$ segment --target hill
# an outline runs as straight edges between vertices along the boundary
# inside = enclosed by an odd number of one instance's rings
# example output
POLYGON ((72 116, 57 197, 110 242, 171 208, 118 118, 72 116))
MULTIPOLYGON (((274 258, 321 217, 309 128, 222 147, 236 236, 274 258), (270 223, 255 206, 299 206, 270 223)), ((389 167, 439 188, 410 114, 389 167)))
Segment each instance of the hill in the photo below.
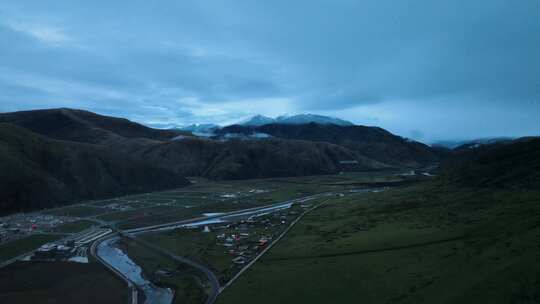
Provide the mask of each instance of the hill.
POLYGON ((540 138, 522 138, 511 141, 503 141, 479 146, 473 149, 459 149, 454 152, 453 156, 447 159, 442 165, 442 169, 448 179, 459 184, 486 187, 505 187, 540 188, 540 138))
POLYGON ((426 165, 434 163, 439 160, 439 155, 428 146, 418 142, 408 140, 395 135, 381 128, 376 127, 358 126, 345 126, 333 124, 324 124, 312 123, 295 125, 274 123, 261 126, 248 126, 234 125, 223 128, 216 132, 218 135, 223 136, 227 134, 246 134, 261 133, 268 134, 276 138, 300 140, 319 142, 326 142, 342 146, 364 157, 392 166, 401 167, 401 166, 414 167, 426 165))
POLYGON ((84 199, 94 199, 120 195, 128 193, 152 191, 181 186, 190 184, 185 178, 170 171, 133 157, 115 151, 109 148, 97 145, 56 140, 45 137, 11 124, 0 123, 0 195, 2 199, 0 203, 0 213, 5 213, 24 210, 30 210, 66 204, 73 201, 84 199))
POLYGON ((364 157, 360 157, 348 149, 328 143, 293 140, 268 139, 262 140, 237 140, 219 141, 195 138, 184 138, 186 139, 138 147, 128 153, 138 156, 187 176, 201 176, 216 179, 241 179, 271 177, 294 176, 337 173, 341 171, 356 170, 372 170, 383 169, 388 166, 378 162, 364 157), (340 164, 345 160, 354 160, 354 164, 340 164))
POLYGON ((91 112, 80 110, 62 108, 60 109, 53 109, 13 112, 11 113, 0 113, 0 123, 11 123, 27 129, 39 134, 56 139, 90 143, 100 143, 109 144, 124 138, 144 138, 154 140, 167 140, 180 135, 189 135, 189 133, 176 130, 163 130, 150 128, 137 123, 132 122, 126 119, 100 115, 91 112))
POLYGON ((3 196, 7 198, 4 210, 23 210, 63 203, 81 199, 88 199, 128 193, 169 188, 186 184, 185 176, 200 176, 215 179, 239 179, 330 174, 348 171, 380 170, 395 167, 415 167, 430 164, 438 160, 438 155, 427 146, 406 140, 379 128, 359 126, 343 126, 332 124, 270 124, 258 127, 232 126, 216 130, 217 137, 212 139, 200 138, 183 131, 154 129, 123 119, 100 115, 86 111, 67 109, 51 109, 0 114, 2 151, 1 158, 3 172, 1 176, 3 196), (226 137, 228 133, 247 134, 271 134, 270 138, 255 136, 242 138, 226 137))

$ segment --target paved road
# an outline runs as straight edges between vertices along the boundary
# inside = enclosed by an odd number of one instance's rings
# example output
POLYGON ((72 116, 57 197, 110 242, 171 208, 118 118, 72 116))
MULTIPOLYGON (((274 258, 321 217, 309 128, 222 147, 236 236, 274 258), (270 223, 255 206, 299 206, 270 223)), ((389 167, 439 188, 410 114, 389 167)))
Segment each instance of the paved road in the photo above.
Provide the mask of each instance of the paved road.
POLYGON ((173 222, 149 226, 125 230, 123 231, 130 233, 136 233, 152 231, 152 230, 156 231, 162 229, 164 230, 168 228, 173 229, 185 225, 194 223, 205 220, 210 220, 214 219, 225 218, 249 212, 254 212, 265 209, 277 207, 308 199, 314 199, 322 196, 326 196, 334 194, 332 191, 323 193, 312 195, 283 202, 262 206, 239 210, 229 212, 211 216, 206 216, 194 218, 173 222))
MULTIPOLYGON (((274 210, 278 210, 283 206, 297 202, 302 202, 311 199, 319 198, 325 196, 336 195, 332 192, 325 192, 274 204, 234 211, 213 216, 206 216, 168 223, 126 230, 122 231, 112 227, 119 235, 129 238, 170 258, 181 263, 188 265, 203 272, 207 277, 211 286, 211 292, 207 299, 206 304, 210 304, 214 303, 221 290, 218 279, 212 271, 203 265, 197 263, 184 257, 173 254, 162 248, 137 238, 135 235, 171 229, 175 229, 182 226, 215 219, 235 217, 236 216, 256 214, 258 212, 266 212, 274 210)), ((97 255, 95 249, 96 245, 111 236, 107 236, 95 241, 91 248, 91 254, 99 261, 112 271, 125 280, 133 291, 134 285, 125 275, 120 273, 113 267, 97 255)), ((272 245, 276 243, 300 218, 300 216, 281 236, 272 243, 272 245)), ((137 303, 135 299, 132 296, 132 303, 137 303)), ((252 265, 256 259, 249 264, 252 265)), ((265 249, 266 252, 271 246, 265 249)))

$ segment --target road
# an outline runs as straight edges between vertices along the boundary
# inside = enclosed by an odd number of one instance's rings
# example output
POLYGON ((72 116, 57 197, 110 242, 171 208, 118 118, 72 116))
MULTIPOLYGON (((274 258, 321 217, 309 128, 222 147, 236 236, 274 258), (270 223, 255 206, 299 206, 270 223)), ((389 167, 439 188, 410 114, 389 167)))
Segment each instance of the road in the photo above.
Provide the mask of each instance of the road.
MULTIPOLYGON (((200 217, 173 222, 121 231, 113 227, 118 235, 129 238, 151 249, 176 261, 185 264, 201 271, 206 275, 210 284, 211 290, 206 302, 206 304, 210 304, 214 303, 218 295, 225 288, 221 288, 218 279, 212 271, 203 265, 197 263, 184 257, 173 254, 164 249, 149 243, 136 237, 137 235, 174 229, 189 225, 200 225, 209 221, 239 217, 243 217, 257 215, 271 212, 287 208, 296 202, 304 202, 308 200, 328 196, 337 195, 333 192, 325 192, 278 203, 235 211, 209 216, 200 217)), ((135 285, 129 278, 100 257, 96 249, 99 244, 111 236, 109 235, 97 240, 93 243, 90 251, 92 255, 114 273, 123 279, 132 290, 132 293, 136 294, 135 285)), ((319 206, 318 205, 301 214, 276 240, 275 240, 242 270, 241 272, 253 265, 257 259, 270 249, 275 244, 300 220, 303 215, 319 206)), ((137 304, 137 298, 132 296, 129 303, 137 304)), ((230 286, 233 282, 229 282, 226 286, 230 286)), ((237 278, 241 273, 234 277, 237 278)))
POLYGON ((225 289, 229 287, 246 271, 258 260, 265 254, 281 240, 300 220, 308 213, 320 207, 328 201, 326 200, 322 202, 305 211, 296 218, 278 237, 263 250, 252 260, 244 267, 219 290, 219 293, 222 293, 225 289))
POLYGON ((185 225, 196 223, 201 221, 205 221, 231 217, 240 215, 248 213, 256 213, 260 211, 265 211, 268 209, 277 208, 300 201, 303 201, 309 199, 313 199, 324 196, 333 195, 333 192, 326 192, 324 193, 316 194, 287 201, 283 202, 276 203, 268 205, 250 208, 228 212, 215 215, 211 216, 206 216, 194 218, 173 222, 149 226, 125 230, 124 232, 131 233, 137 233, 153 231, 158 231, 170 229, 175 229, 185 225))

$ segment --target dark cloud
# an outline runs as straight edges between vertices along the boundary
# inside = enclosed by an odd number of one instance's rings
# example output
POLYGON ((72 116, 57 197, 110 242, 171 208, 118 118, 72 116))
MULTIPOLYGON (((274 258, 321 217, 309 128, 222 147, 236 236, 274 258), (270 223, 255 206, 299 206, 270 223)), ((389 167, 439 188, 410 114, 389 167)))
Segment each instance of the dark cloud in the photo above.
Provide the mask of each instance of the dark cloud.
POLYGON ((406 136, 421 137, 425 140, 492 135, 527 135, 540 133, 540 124, 535 122, 540 113, 540 3, 536 0, 434 1, 429 0, 407 1, 384 0, 372 1, 214 1, 210 4, 197 1, 66 1, 44 2, 7 0, 0 4, 0 86, 4 93, 0 98, 0 111, 59 106, 79 107, 148 122, 227 122, 255 113, 274 115, 292 112, 314 112, 344 116, 358 123, 377 124, 406 136), (500 128, 503 117, 505 129, 500 128))

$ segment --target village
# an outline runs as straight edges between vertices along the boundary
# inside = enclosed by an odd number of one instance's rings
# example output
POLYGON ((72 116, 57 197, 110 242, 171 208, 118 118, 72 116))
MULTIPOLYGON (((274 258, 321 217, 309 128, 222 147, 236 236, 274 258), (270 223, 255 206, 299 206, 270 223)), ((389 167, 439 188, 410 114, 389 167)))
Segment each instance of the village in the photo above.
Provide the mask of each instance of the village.
MULTIPOLYGON (((196 253, 203 263, 215 271, 220 281, 225 283, 246 265, 256 257, 268 246, 303 212, 312 206, 312 204, 296 202, 287 208, 254 215, 234 218, 224 222, 210 223, 205 225, 185 227, 167 235, 174 238, 179 242, 185 242, 190 240, 194 243, 198 243, 199 248, 194 248, 189 252, 182 252, 185 254, 196 253)), ((160 269, 161 273, 170 271, 160 269)))
POLYGON ((33 213, 19 213, 13 215, 0 218, 0 244, 26 237, 32 234, 51 230, 64 224, 79 220, 76 218, 71 217, 33 213))

